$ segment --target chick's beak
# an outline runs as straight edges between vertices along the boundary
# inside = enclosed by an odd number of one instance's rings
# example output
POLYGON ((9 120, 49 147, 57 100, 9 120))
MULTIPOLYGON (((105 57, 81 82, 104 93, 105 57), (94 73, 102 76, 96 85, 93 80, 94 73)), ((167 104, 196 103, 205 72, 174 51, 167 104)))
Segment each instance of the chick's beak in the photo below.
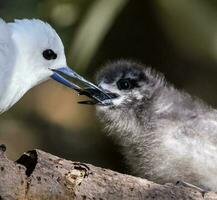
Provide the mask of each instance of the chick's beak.
POLYGON ((114 93, 108 92, 110 91, 104 91, 102 94, 102 92, 92 88, 86 88, 82 93, 82 95, 85 95, 91 98, 91 100, 87 101, 81 101, 77 103, 84 104, 94 105, 96 104, 102 106, 106 106, 113 105, 112 101, 113 99, 118 97, 120 95, 118 95, 114 93))
POLYGON ((92 83, 88 81, 74 71, 70 68, 66 66, 67 67, 63 67, 56 69, 52 69, 53 73, 51 76, 51 78, 64 85, 75 90, 81 95, 85 95, 92 99, 95 102, 92 104, 98 103, 102 104, 109 103, 111 98, 109 94, 108 94, 103 90, 92 83), (68 76, 83 83, 86 87, 86 90, 84 87, 84 89, 77 85, 64 78, 61 74, 68 76), (107 102, 105 101, 107 98, 107 102))

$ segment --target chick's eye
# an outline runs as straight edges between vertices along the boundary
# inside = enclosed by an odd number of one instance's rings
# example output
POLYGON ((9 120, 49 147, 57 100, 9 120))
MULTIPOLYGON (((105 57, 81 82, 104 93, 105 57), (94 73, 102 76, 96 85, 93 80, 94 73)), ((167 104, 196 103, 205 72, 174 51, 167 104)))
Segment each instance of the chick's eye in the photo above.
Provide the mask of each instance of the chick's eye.
POLYGON ((44 51, 43 52, 42 54, 45 59, 48 60, 56 59, 57 58, 57 54, 51 49, 48 49, 44 51))
POLYGON ((119 90, 128 90, 132 88, 132 85, 130 80, 128 79, 121 79, 117 82, 117 86, 119 90))

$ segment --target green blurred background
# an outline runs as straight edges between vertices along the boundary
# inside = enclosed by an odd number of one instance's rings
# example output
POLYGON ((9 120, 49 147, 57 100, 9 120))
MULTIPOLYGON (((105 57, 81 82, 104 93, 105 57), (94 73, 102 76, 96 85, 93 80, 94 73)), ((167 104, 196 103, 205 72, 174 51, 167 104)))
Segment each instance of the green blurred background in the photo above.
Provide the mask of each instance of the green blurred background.
MULTIPOLYGON (((39 18, 50 23, 56 29, 63 41, 69 65, 87 78, 93 81, 96 73, 107 61, 123 58, 131 59, 142 62, 163 72, 169 81, 179 88, 186 90, 192 94, 200 97, 213 106, 217 106, 217 1, 213 0, 120 0, 0 0, 0 17, 7 21, 11 21, 16 18, 39 18)), ((122 172, 128 172, 121 155, 119 147, 108 137, 103 129, 103 125, 96 119, 94 107, 76 104, 81 98, 75 93, 51 80, 28 92, 12 109, 2 115, 0 119, 0 143, 5 143, 8 148, 7 155, 14 160, 24 151, 31 149, 38 148, 68 159, 90 163, 122 172)))

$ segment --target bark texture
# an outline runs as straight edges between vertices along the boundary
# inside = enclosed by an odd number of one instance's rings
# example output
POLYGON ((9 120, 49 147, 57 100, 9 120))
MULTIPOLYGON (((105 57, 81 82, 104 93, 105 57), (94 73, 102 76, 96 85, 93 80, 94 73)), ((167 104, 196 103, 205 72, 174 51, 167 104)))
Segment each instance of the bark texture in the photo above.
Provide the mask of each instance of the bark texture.
POLYGON ((46 199, 53 200, 57 199, 84 200, 92 199, 93 200, 110 200, 122 199, 126 200, 131 199, 135 200, 146 199, 163 199, 168 200, 173 199, 210 200, 217 199, 217 195, 213 192, 208 192, 203 196, 201 192, 192 188, 182 186, 178 186, 170 183, 163 185, 157 184, 144 179, 122 174, 106 169, 93 166, 93 165, 69 161, 39 150, 33 150, 25 153, 15 162, 8 159, 5 155, 6 148, 2 145, 0 148, 0 200, 12 200, 16 199, 23 200, 34 200, 38 199, 42 200, 46 199))

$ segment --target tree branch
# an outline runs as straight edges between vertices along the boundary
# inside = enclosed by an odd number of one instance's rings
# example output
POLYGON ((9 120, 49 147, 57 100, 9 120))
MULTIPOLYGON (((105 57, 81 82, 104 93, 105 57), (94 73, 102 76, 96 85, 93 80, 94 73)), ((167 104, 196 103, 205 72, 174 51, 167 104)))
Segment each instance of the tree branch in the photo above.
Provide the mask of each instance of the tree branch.
POLYGON ((5 155, 6 148, 2 145, 0 148, 0 199, 6 200, 19 199, 31 200, 56 199, 60 200, 73 199, 80 200, 91 199, 100 200, 131 199, 135 200, 146 199, 191 199, 195 200, 204 199, 217 199, 217 195, 213 192, 207 192, 203 198, 202 193, 190 187, 178 186, 170 183, 163 185, 157 184, 144 179, 122 174, 106 169, 93 166, 93 165, 69 161, 39 150, 33 150, 23 154, 16 162, 9 160, 5 155))

